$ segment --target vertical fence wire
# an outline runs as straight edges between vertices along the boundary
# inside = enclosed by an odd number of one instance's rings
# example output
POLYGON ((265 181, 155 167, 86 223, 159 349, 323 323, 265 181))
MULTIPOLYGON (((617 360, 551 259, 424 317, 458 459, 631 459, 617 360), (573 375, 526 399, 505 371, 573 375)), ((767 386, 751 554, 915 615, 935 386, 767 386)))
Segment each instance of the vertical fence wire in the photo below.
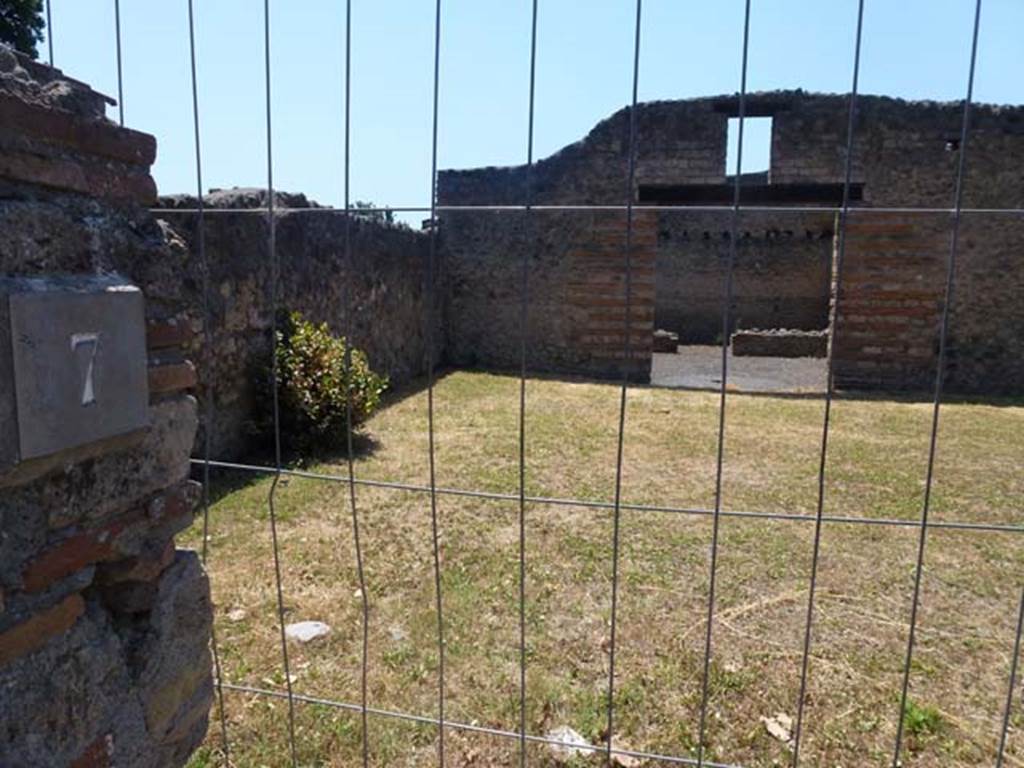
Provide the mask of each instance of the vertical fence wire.
POLYGON ((521 271, 520 342, 519 427, 519 515, 518 519, 519 531, 519 709, 519 766, 525 768, 527 753, 527 686, 526 609, 526 388, 529 306, 529 266, 534 232, 532 228, 534 116, 535 102, 536 50, 538 0, 532 0, 530 50, 527 150, 524 227, 526 234, 526 245, 523 249, 521 271))
MULTIPOLYGON (((202 163, 196 58, 195 30, 193 0, 188 0, 188 20, 190 65, 197 196, 197 249, 202 275, 201 280, 203 327, 203 419, 204 423, 202 485, 202 528, 201 559, 205 568, 208 560, 210 497, 210 468, 214 411, 213 402, 213 345, 212 320, 210 305, 210 266, 205 246, 205 210, 203 198, 202 163)), ((224 765, 230 767, 230 751, 223 692, 223 679, 214 620, 211 626, 211 649, 214 665, 215 683, 224 765)))
POLYGON ((278 374, 279 367, 277 349, 280 266, 276 246, 276 225, 273 176, 271 73, 270 31, 270 0, 264 0, 264 53, 267 200, 267 244, 271 270, 271 296, 270 303, 271 325, 271 382, 275 470, 267 498, 271 538, 280 641, 288 707, 288 728, 290 756, 293 768, 298 766, 295 730, 295 710, 285 624, 285 613, 275 499, 282 476, 282 460, 278 374))
POLYGON ((950 313, 954 290, 956 262, 959 236, 971 106, 973 95, 979 29, 982 3, 976 0, 966 96, 964 102, 960 139, 960 152, 955 181, 953 219, 946 269, 946 279, 940 330, 928 456, 914 579, 909 628, 892 764, 893 768, 899 767, 911 669, 916 637, 916 631, 933 482, 941 399, 943 388, 950 313))
POLYGON ((851 90, 847 126, 847 137, 842 202, 837 231, 838 238, 834 268, 835 282, 834 297, 829 326, 826 368, 826 390, 818 473, 818 489, 811 568, 807 604, 796 721, 793 736, 793 768, 798 767, 805 710, 810 653, 824 513, 826 469, 832 408, 834 393, 834 349, 838 323, 843 263, 845 254, 847 217, 849 212, 852 171, 853 145, 860 62, 864 6, 864 0, 859 0, 857 16, 851 90))
POLYGON ((353 397, 352 356, 354 321, 351 285, 356 277, 351 242, 350 184, 351 86, 351 0, 346 0, 345 9, 344 133, 344 239, 345 277, 343 289, 343 301, 345 309, 345 339, 344 374, 346 385, 346 458, 352 531, 360 594, 362 616, 360 690, 360 709, 362 761, 364 768, 369 765, 368 692, 369 599, 365 574, 355 488, 354 465, 352 401, 353 397))
POLYGON ((51 13, 50 0, 46 0, 45 4, 46 24, 46 31, 48 50, 48 62, 50 67, 54 67, 53 40, 53 29, 51 13))
POLYGON ((124 124, 123 74, 122 69, 122 54, 121 35, 120 12, 120 0, 114 0, 115 28, 116 52, 118 94, 119 123, 123 128, 124 124))
POLYGON ((1005 754, 1014 698, 1016 690, 1018 667, 1021 648, 1022 634, 1024 627, 1024 589, 1022 589, 1017 621, 1015 638, 1011 661, 1008 689, 997 754, 996 768, 1002 768, 1005 754))
POLYGON ((624 250, 625 289, 624 352, 622 379, 620 391, 613 516, 612 574, 609 647, 609 667, 607 693, 607 724, 606 763, 612 765, 613 756, 616 637, 618 600, 619 560, 622 480, 626 406, 632 356, 632 260, 633 204, 636 161, 638 92, 642 13, 642 0, 636 0, 631 105, 629 112, 629 129, 627 166, 626 219, 624 250))
POLYGON ((715 598, 716 594, 718 549, 722 503, 722 489, 725 435, 725 418, 728 369, 730 313, 733 297, 733 274, 736 257, 740 199, 746 96, 750 17, 750 0, 745 0, 740 88, 738 104, 738 141, 731 216, 731 225, 723 302, 722 327, 721 372, 716 467, 709 582, 698 738, 698 766, 703 766, 710 686, 710 674, 715 598))
POLYGON ((435 362, 434 354, 435 296, 435 276, 438 227, 437 206, 438 105, 439 101, 441 24, 441 0, 436 0, 435 5, 433 79, 430 212, 430 228, 427 273, 426 341, 427 345, 427 405, 429 482, 436 614, 437 618, 438 672, 438 760, 441 767, 445 766, 445 649, 441 565, 435 458, 434 407, 435 362))

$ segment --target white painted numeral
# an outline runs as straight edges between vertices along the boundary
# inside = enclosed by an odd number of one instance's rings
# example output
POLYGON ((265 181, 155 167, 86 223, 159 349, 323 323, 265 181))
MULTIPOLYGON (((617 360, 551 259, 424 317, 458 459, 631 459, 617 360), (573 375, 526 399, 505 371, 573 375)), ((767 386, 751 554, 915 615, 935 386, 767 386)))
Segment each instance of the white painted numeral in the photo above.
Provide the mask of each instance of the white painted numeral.
POLYGON ((98 346, 99 333, 76 333, 71 335, 71 350, 79 364, 79 369, 82 373, 81 405, 86 406, 95 402, 94 368, 95 359, 98 346), (82 347, 88 356, 83 367, 83 361, 78 352, 82 347))

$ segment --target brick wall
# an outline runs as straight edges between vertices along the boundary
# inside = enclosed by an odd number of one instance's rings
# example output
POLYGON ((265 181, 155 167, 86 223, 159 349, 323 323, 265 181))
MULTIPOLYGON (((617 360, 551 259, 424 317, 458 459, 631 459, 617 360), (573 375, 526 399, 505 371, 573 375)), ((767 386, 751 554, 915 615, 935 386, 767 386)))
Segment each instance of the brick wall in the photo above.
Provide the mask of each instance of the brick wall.
MULTIPOLYGON (((851 281, 859 309, 880 308, 887 319, 849 312, 847 340, 841 341, 848 386, 922 386, 935 342, 925 310, 934 303, 935 261, 943 271, 948 243, 929 258, 938 231, 926 216, 921 220, 922 239, 914 246, 895 236, 853 244, 851 281), (894 301, 921 302, 914 321, 898 319, 886 293, 874 294, 872 270, 883 270, 894 301), (888 365, 882 357, 905 348, 909 359, 888 365)), ((1024 242, 1020 218, 1002 214, 971 214, 966 217, 951 318, 949 388, 977 392, 1024 392, 1022 371, 1024 242)), ((950 207, 960 154, 961 103, 916 102, 864 94, 857 99, 852 182, 862 186, 864 206, 950 207)), ((822 328, 828 313, 831 216, 793 208, 764 214, 744 213, 737 253, 733 315, 737 327, 822 328)), ((507 285, 518 285, 509 267, 531 240, 508 217, 489 230, 481 213, 450 213, 446 220, 447 266, 455 276, 448 330, 456 361, 512 359, 512 354, 491 354, 519 318, 507 285), (493 299, 491 315, 469 298, 474 293, 493 299)), ((656 325, 680 333, 683 342, 714 342, 720 330, 723 262, 729 248, 730 213, 690 211, 662 213, 656 260, 656 325)), ((637 105, 637 184, 685 187, 692 193, 701 185, 724 184, 727 120, 739 110, 735 95, 637 105)), ((773 117, 769 185, 842 184, 845 174, 849 96, 793 91, 748 94, 746 114, 773 117)), ((629 109, 621 110, 598 124, 585 138, 536 163, 532 176, 533 200, 536 204, 622 205, 629 139, 629 109)), ((968 208, 1024 207, 1024 107, 973 105, 963 203, 968 208)), ((518 166, 441 172, 437 183, 443 205, 516 205, 526 201, 526 168, 518 166)), ((542 214, 538 246, 546 254, 534 260, 538 286, 580 279, 560 273, 573 262, 549 260, 587 235, 579 229, 587 214, 542 214)), ((563 346, 570 337, 561 326, 586 321, 554 298, 548 311, 555 344, 538 337, 539 358, 547 368, 586 369, 579 356, 563 346)))
POLYGON ((208 583, 195 552, 175 549, 174 535, 192 523, 199 488, 189 478, 189 455, 196 427, 195 372, 183 351, 191 330, 180 321, 182 251, 173 237, 144 210, 156 193, 148 171, 156 149, 152 137, 115 126, 103 117, 105 99, 90 88, 0 49, 0 277, 120 273, 142 288, 146 298, 149 368, 148 426, 134 432, 19 464, 0 477, 0 743, 0 766, 131 766, 167 768, 183 765, 206 731, 212 688, 208 640, 212 618, 208 583))
MULTIPOLYGON (((795 211, 788 214, 743 212, 739 219, 733 276, 733 304, 730 315, 732 329, 777 328, 812 330, 826 328, 828 321, 833 230, 833 215, 795 211)), ((664 212, 658 216, 656 327, 676 332, 683 344, 721 343, 722 307, 727 262, 730 254, 732 213, 664 212)))
POLYGON ((636 213, 633 218, 630 238, 629 293, 627 302, 625 255, 627 230, 625 213, 595 216, 591 226, 581 239, 575 242, 570 252, 569 280, 566 292, 569 304, 581 313, 581 321, 573 328, 572 343, 591 359, 589 364, 598 371, 618 374, 623 361, 628 359, 630 377, 644 380, 649 378, 654 329, 656 218, 652 213, 636 213), (627 335, 630 349, 628 358, 626 349, 627 335))
POLYGON ((939 322, 944 286, 945 253, 948 248, 948 236, 944 239, 941 219, 860 213, 850 217, 846 227, 846 243, 833 346, 835 380, 838 387, 926 389, 935 376, 939 322))
MULTIPOLYGON (((927 391, 933 387, 938 357, 939 336, 952 231, 951 214, 897 215, 861 211, 849 217, 834 345, 836 386, 927 391)), ((982 214, 965 214, 959 239, 947 344, 945 385, 950 391, 1008 393, 1024 390, 1024 342, 1020 333, 1024 326, 1024 278, 1018 265, 1024 236, 1024 225, 1016 220, 982 214)))
MULTIPOLYGON (((536 212, 527 219, 523 212, 458 212, 443 215, 441 231, 447 281, 446 294, 447 359, 453 364, 518 370, 521 332, 520 323, 522 259, 525 250, 529 260, 528 366, 533 370, 618 378, 625 370, 625 213, 536 212)), ((649 376, 654 307, 653 271, 657 221, 647 213, 635 216, 633 241, 632 360, 628 368, 631 377, 644 380, 649 376)))

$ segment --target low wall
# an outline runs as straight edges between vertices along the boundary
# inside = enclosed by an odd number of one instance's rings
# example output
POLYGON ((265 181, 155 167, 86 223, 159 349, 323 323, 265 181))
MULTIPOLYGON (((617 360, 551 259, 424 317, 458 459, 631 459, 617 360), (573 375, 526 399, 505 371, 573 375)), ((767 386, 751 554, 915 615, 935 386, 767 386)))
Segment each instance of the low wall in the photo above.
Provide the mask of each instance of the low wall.
MULTIPOLYGON (((87 87, 0 48, 0 267, 0 278, 65 276, 65 283, 118 272, 143 290, 149 335, 148 362, 140 328, 137 366, 149 374, 148 395, 136 389, 144 417, 140 428, 98 440, 86 439, 0 469, 0 742, 0 766, 40 766, 172 768, 183 765, 205 734, 213 690, 208 646, 212 613, 207 580, 195 552, 174 549, 174 535, 191 524, 199 489, 189 478, 189 455, 196 427, 196 402, 188 392, 196 376, 182 353, 179 318, 183 253, 146 211, 156 192, 148 171, 156 148, 152 137, 115 126, 103 117, 104 98, 87 87)), ((29 427, 11 406, 11 386, 0 383, 0 444, 29 427)), ((89 407, 118 408, 100 389, 89 407)), ((0 344, 14 346, 7 319, 0 322, 0 344)), ((57 379, 74 373, 54 368, 57 379)), ((0 380, 16 375, 6 366, 0 380)))
POLYGON ((806 357, 823 358, 827 356, 828 338, 827 330, 817 331, 798 331, 786 329, 758 330, 758 329, 736 331, 731 338, 732 354, 737 357, 746 356, 797 358, 806 357))
MULTIPOLYGON (((160 207, 182 210, 160 213, 182 236, 187 258, 186 304, 189 322, 196 332, 188 350, 198 365, 203 394, 208 381, 214 392, 214 428, 211 439, 214 458, 232 458, 254 449, 250 424, 256 410, 261 382, 269 380, 271 303, 271 271, 266 212, 227 210, 265 207, 266 191, 235 189, 210 194, 203 199, 210 212, 205 218, 205 250, 210 269, 210 306, 213 347, 208 360, 201 331, 203 319, 202 270, 196 239, 198 218, 194 196, 161 197, 160 207)), ((372 369, 388 376, 395 387, 426 372, 428 316, 434 320, 435 361, 440 362, 444 349, 442 276, 440 258, 436 275, 437 288, 433 310, 428 312, 426 283, 429 242, 427 233, 353 216, 351 223, 351 243, 354 272, 351 277, 352 333, 355 345, 366 352, 372 369)), ((346 330, 345 283, 345 220, 342 212, 326 208, 304 210, 314 206, 301 195, 275 194, 276 251, 280 266, 279 307, 302 312, 310 321, 326 322, 335 334, 346 330)))

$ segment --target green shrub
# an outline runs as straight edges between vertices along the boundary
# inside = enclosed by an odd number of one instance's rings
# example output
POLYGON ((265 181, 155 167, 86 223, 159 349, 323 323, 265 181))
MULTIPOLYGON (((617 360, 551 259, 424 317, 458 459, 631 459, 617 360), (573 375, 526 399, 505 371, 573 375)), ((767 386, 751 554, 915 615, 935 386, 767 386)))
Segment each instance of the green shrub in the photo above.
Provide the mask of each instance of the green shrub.
POLYGON ((307 320, 297 311, 287 316, 277 332, 277 376, 282 440, 289 449, 302 451, 337 448, 345 443, 347 418, 347 400, 351 392, 351 416, 354 429, 377 411, 388 380, 370 369, 366 356, 361 350, 352 347, 350 377, 346 378, 347 339, 331 335, 326 323, 316 324, 307 320))

